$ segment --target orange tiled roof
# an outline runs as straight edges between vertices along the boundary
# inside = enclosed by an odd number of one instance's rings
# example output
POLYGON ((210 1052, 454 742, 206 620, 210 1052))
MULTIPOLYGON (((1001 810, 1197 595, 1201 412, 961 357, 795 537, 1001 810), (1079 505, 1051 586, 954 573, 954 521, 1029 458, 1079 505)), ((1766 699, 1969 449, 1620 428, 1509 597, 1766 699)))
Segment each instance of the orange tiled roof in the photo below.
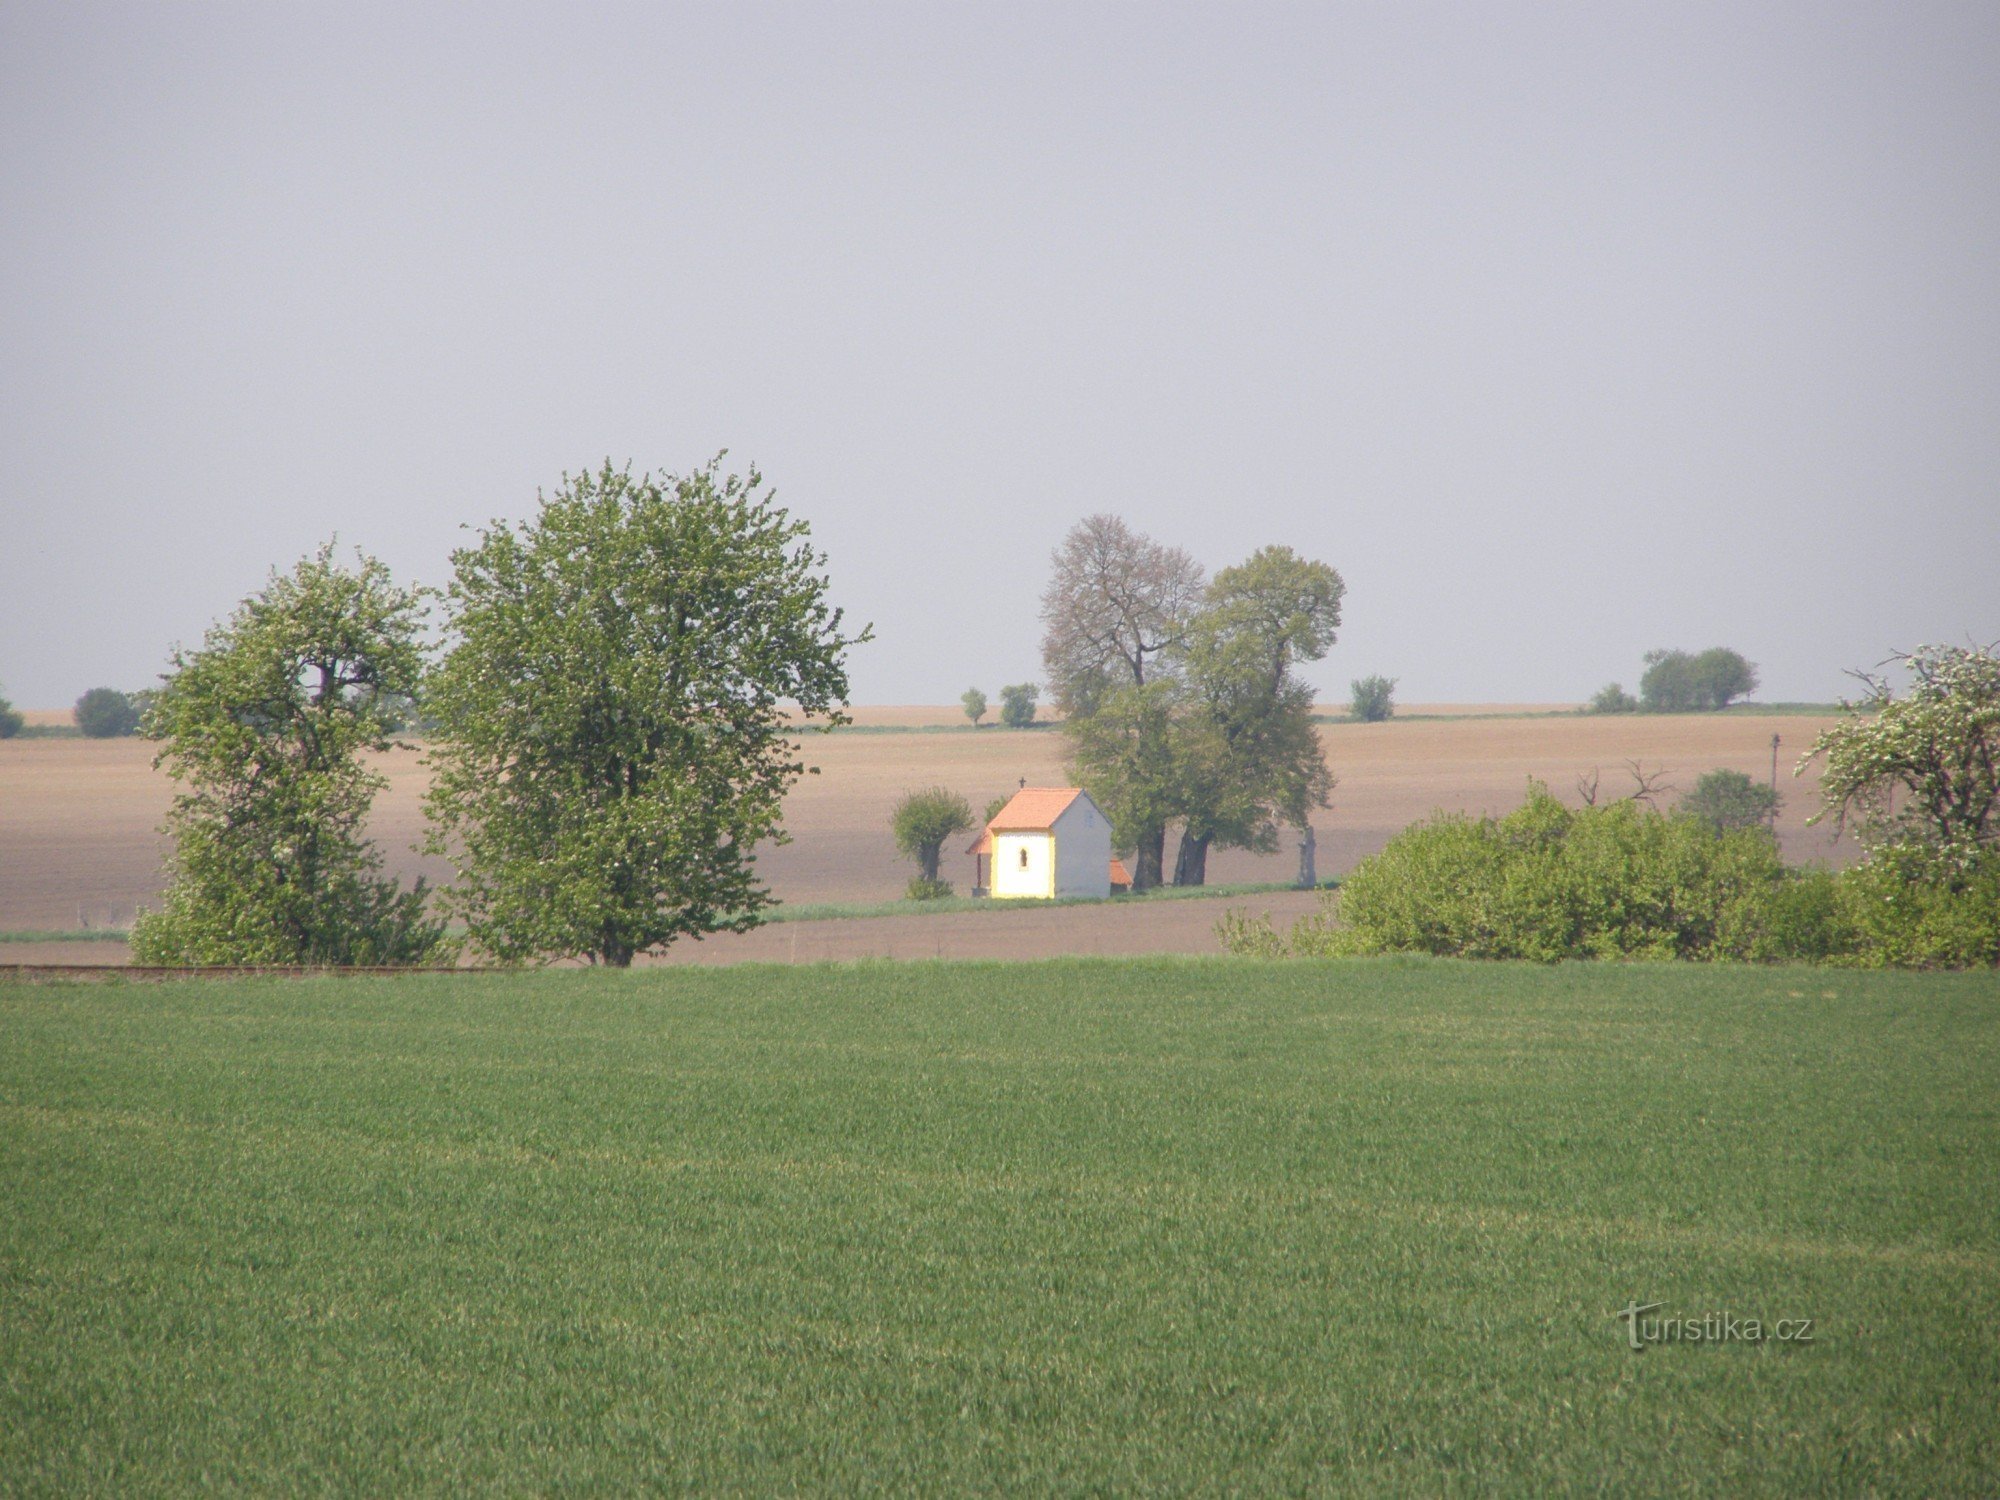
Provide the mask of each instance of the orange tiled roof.
POLYGON ((992 853, 994 832, 1033 832, 1050 830, 1053 824, 1081 793, 1079 788, 1031 788, 1021 789, 1002 807, 966 852, 973 855, 988 855, 992 853))
POLYGON ((1114 855, 1109 862, 1109 879, 1112 884, 1121 884, 1128 887, 1132 884, 1130 874, 1119 858, 1114 855))
POLYGON ((1042 788, 1030 787, 1018 791, 987 825, 989 831, 1047 831, 1081 793, 1080 788, 1042 788))

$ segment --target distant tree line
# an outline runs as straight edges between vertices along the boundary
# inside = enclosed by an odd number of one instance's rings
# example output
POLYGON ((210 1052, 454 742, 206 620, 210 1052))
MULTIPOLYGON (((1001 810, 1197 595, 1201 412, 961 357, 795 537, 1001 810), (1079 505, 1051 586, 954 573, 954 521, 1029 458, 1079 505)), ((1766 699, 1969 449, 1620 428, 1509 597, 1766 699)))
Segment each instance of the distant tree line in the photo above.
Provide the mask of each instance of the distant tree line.
POLYGON ((1639 697, 1635 699, 1618 683, 1607 684, 1592 698, 1588 711, 1599 714, 1720 711, 1758 688, 1757 668, 1733 648, 1713 647, 1698 653, 1666 649, 1646 652, 1639 697))
MULTIPOLYGON (((96 687, 88 690, 78 698, 72 709, 72 718, 76 731, 86 738, 108 738, 132 736, 138 733, 144 712, 154 696, 151 691, 126 692, 108 687, 96 687)), ((14 737, 27 729, 25 717, 0 693, 0 739, 14 737)), ((63 734, 67 731, 51 727, 29 732, 41 734, 63 734)))

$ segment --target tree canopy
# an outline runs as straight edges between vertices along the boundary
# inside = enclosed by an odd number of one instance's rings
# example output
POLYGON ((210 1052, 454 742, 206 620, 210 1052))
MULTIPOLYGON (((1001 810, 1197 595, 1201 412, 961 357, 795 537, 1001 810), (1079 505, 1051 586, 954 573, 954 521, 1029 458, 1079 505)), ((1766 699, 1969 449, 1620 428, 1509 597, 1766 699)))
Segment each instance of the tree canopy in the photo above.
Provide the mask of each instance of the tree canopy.
POLYGON ((1799 769, 1822 757, 1822 810, 1812 821, 1832 815, 1840 827, 1852 826, 1872 852, 1899 848, 1940 857, 1946 865, 1961 867, 2000 844, 2000 658, 1992 649, 1927 645, 1891 658, 1911 675, 1909 690, 1899 697, 1885 676, 1858 673, 1868 692, 1859 700, 1847 702, 1845 720, 1820 734, 1799 769))
POLYGON ((1392 717, 1394 710, 1393 694, 1397 681, 1379 675, 1373 675, 1350 682, 1350 717, 1357 721, 1367 723, 1383 722, 1392 717))
POLYGON ((1693 787, 1676 805, 1677 813, 1702 819, 1720 832, 1768 826, 1780 807, 1780 798, 1773 788, 1740 771, 1724 768, 1706 772, 1697 779, 1693 787))
POLYGON ((1044 675, 1059 712, 1068 719, 1092 713, 1106 692, 1122 685, 1144 685, 1154 673, 1158 659, 1181 644, 1203 589, 1203 570, 1189 555, 1134 532, 1118 517, 1097 513, 1073 526, 1052 558, 1052 575, 1041 599, 1044 675))
POLYGON ((84 737, 101 738, 129 736, 138 730, 140 719, 140 709, 131 696, 119 690, 107 687, 88 689, 73 706, 73 720, 84 737))
POLYGON ((920 881, 938 882, 941 850, 947 840, 974 827, 974 815, 968 800, 962 795, 940 785, 908 792, 899 799, 891 814, 891 826, 899 852, 918 861, 920 881))
POLYGON ((1696 654, 1670 648, 1648 652, 1644 658, 1646 668, 1640 680, 1640 701, 1647 712, 1691 712, 1719 710, 1756 689, 1758 682, 1756 668, 1739 653, 1727 647, 1713 647, 1696 654))
POLYGON ((1281 546, 1269 546, 1216 575, 1191 621, 1181 662, 1188 690, 1179 736, 1179 814, 1184 828, 1173 874, 1176 885, 1204 884, 1207 852, 1213 846, 1274 851, 1280 821, 1297 827, 1327 803, 1333 785, 1313 722, 1311 689, 1292 675, 1297 663, 1320 659, 1332 647, 1340 623, 1344 583, 1335 569, 1281 546))
POLYGON ((611 467, 565 479, 530 522, 486 528, 475 545, 456 552, 447 598, 455 637, 423 701, 435 721, 430 849, 453 857, 460 875, 446 899, 480 949, 504 961, 576 955, 616 966, 687 936, 749 928, 771 899, 754 866, 759 844, 785 841, 781 815, 784 793, 805 772, 786 702, 823 729, 848 722, 845 652, 871 634, 843 635, 843 613, 829 604, 825 556, 811 549, 808 526, 779 507, 757 471, 724 473, 720 457, 686 477, 638 475, 611 467))
MULTIPOLYGON (((1282 547, 1266 547, 1189 596, 1188 586, 1201 572, 1192 562, 1102 516, 1078 526, 1057 559, 1060 572, 1069 553, 1116 540, 1134 565, 1080 576, 1128 587, 1132 578, 1155 581, 1150 633, 1132 632, 1127 642, 1154 642, 1144 650, 1107 648, 1068 693, 1072 773, 1111 818, 1119 847, 1132 849, 1134 890, 1163 883, 1166 828, 1178 820, 1183 833, 1172 876, 1177 884, 1203 884, 1210 847, 1276 848, 1278 822, 1302 824, 1315 807, 1325 806, 1332 785, 1312 720, 1311 690, 1292 676, 1296 663, 1321 658, 1335 638, 1345 586, 1335 570, 1282 547)), ((1069 575, 1046 596, 1075 602, 1080 582, 1069 575)), ((1047 658, 1052 674, 1074 671, 1076 658, 1058 651, 1047 658)), ((1137 614, 1112 602, 1098 610, 1102 619, 1119 622, 1137 614)))
POLYGON ((172 670, 147 712, 144 730, 163 744, 155 760, 180 784, 166 821, 175 842, 163 908, 139 916, 131 940, 136 960, 156 964, 375 964, 425 961, 442 950, 442 927, 425 916, 423 882, 407 892, 379 874, 380 857, 361 832, 373 797, 387 779, 362 764, 362 753, 389 749, 389 728, 379 708, 385 694, 414 692, 423 667, 418 638, 424 608, 416 592, 395 587, 384 565, 363 555, 352 571, 337 565, 331 543, 243 603, 227 621, 211 629, 198 651, 175 651, 172 670))
POLYGON ((1038 707, 1039 685, 1032 682, 1004 686, 1001 690, 1002 704, 1000 717, 1003 726, 1011 728, 1027 728, 1035 723, 1038 707))

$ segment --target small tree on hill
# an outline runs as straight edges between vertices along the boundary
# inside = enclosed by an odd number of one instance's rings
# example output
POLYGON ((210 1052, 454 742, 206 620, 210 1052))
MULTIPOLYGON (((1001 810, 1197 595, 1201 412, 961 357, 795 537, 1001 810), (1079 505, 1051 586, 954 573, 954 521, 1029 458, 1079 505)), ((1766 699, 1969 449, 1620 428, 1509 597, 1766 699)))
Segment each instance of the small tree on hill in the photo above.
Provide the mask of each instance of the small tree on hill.
POLYGON ((1351 682, 1350 716, 1358 722, 1380 722, 1388 720, 1394 713, 1393 694, 1396 681, 1377 674, 1351 682))
POLYGON ((1622 685, 1614 682, 1606 685, 1595 694, 1588 705, 1587 712, 1600 715, 1611 714, 1628 714, 1638 712, 1641 706, 1639 701, 1625 691, 1622 685))
POLYGON ((891 826, 899 851, 918 862, 920 882, 938 883, 941 852, 944 844, 954 836, 969 831, 974 825, 973 812, 967 798, 940 785, 905 793, 892 811, 891 826))
POLYGON ((94 738, 124 737, 134 734, 138 730, 140 715, 139 708, 128 694, 112 688, 101 687, 90 689, 78 699, 73 709, 73 718, 83 736, 94 738))
POLYGON ((1640 680, 1640 696, 1645 711, 1657 713, 1693 711, 1706 706, 1695 676, 1693 655, 1685 651, 1663 649, 1647 652, 1644 657, 1645 668, 1640 680))
POLYGON ((976 688, 970 688, 960 697, 964 712, 976 729, 987 710, 988 700, 984 692, 976 688))
POLYGON ((1778 812, 1780 798, 1772 788, 1737 770, 1718 769, 1700 775, 1691 791, 1678 802, 1676 812, 1707 821, 1720 832, 1767 826, 1778 812))
POLYGON ((1752 691, 1759 685, 1755 666, 1734 650, 1716 646, 1697 655, 1681 650, 1655 650, 1645 654, 1646 669, 1639 684, 1643 708, 1649 712, 1695 712, 1725 709, 1731 701, 1752 691))
POLYGON ((1718 711, 1727 708, 1732 701, 1754 692, 1759 684, 1756 668, 1739 653, 1729 648, 1713 647, 1697 655, 1694 665, 1695 678, 1708 707, 1718 711))
POLYGON ((1027 728, 1035 722, 1038 704, 1039 686, 1033 682, 1002 687, 1001 723, 1011 728, 1027 728))
POLYGON ((4 695, 0 692, 0 739, 10 738, 19 734, 24 725, 24 718, 4 695))

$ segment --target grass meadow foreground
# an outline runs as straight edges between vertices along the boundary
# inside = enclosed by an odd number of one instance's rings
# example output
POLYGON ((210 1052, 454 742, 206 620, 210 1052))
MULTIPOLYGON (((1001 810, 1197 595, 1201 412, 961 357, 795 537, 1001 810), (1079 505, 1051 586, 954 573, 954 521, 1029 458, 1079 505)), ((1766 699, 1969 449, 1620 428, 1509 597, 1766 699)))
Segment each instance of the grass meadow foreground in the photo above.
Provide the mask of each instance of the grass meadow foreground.
POLYGON ((1344 1489, 1656 1492, 1713 1488, 1990 1495, 2000 1483, 2000 978, 1720 968, 1083 959, 1079 961, 0 987, 0 1491, 699 1487, 705 1490, 1344 1489), (1794 1337, 1690 1339, 1709 1314, 1794 1337))

